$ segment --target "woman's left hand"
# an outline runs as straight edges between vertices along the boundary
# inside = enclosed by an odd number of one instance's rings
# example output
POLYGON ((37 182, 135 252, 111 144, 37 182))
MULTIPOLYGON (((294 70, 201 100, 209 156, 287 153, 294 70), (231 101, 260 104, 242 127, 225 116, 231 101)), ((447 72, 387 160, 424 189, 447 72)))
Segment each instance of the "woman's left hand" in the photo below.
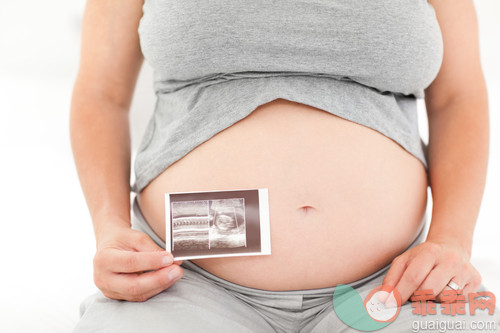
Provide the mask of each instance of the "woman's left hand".
POLYGON ((469 293, 476 292, 480 285, 481 281, 481 277, 479 273, 471 264, 469 251, 452 241, 432 241, 428 240, 408 250, 394 259, 383 281, 383 285, 388 285, 394 287, 399 293, 401 297, 401 304, 404 304, 412 295, 415 291, 422 290, 432 290, 437 302, 440 302, 443 290, 452 290, 448 285, 452 280, 461 289, 466 301, 469 293))

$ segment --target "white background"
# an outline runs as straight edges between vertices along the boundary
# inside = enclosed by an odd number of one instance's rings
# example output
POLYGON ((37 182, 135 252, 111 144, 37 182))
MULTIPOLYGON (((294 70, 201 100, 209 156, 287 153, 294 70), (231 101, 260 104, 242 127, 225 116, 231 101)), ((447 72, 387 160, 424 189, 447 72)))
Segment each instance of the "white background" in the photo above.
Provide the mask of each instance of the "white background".
MULTIPOLYGON (((84 6, 84 0, 52 0, 42 1, 29 0, 25 1, 1 1, 0 6, 0 171, 1 178, 0 287, 0 332, 70 332, 78 320, 79 301, 95 290, 92 279, 92 259, 95 247, 91 223, 74 166, 69 141, 69 111, 71 92, 79 60, 79 43, 81 18, 84 6)), ((500 2, 496 0, 475 0, 479 18, 482 61, 489 91, 491 122, 491 142, 488 180, 476 230, 472 263, 481 271, 486 288, 500 296, 500 208, 500 114, 500 45, 497 38, 500 32, 500 2)), ((132 135, 134 154, 147 120, 154 107, 151 70, 144 65, 138 84, 131 113, 132 135)), ((425 111, 420 109, 422 136, 427 137, 425 111)))

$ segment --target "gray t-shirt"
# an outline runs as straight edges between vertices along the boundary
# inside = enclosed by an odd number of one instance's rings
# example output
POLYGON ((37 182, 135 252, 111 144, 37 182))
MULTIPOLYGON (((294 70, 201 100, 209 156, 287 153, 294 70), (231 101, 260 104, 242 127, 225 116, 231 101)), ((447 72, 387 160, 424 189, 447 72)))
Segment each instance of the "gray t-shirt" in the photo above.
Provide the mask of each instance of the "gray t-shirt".
POLYGON ((440 70, 443 54, 442 34, 433 8, 426 0, 383 0, 379 1, 345 0, 187 0, 183 1, 145 0, 139 28, 140 44, 146 60, 154 69, 154 84, 157 102, 136 156, 134 167, 136 179, 131 190, 138 193, 165 169, 205 141, 248 115, 260 105, 281 98, 309 105, 374 129, 392 139, 421 161, 427 170, 426 147, 419 134, 416 100, 424 97, 424 90, 434 79, 440 70))

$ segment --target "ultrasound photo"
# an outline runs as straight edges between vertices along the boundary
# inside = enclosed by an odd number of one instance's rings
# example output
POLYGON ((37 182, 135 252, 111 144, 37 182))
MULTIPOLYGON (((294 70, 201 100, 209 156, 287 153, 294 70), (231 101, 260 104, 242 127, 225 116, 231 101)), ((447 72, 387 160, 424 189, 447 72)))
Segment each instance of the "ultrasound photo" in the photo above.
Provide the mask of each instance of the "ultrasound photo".
POLYGON ((268 196, 267 189, 191 192, 166 193, 167 251, 171 251, 175 258, 179 260, 210 257, 270 254, 269 215, 268 196))
POLYGON ((200 249, 223 248, 234 248, 246 246, 245 217, 245 213, 244 198, 233 198, 229 199, 191 201, 173 202, 171 207, 172 217, 173 242, 172 249, 200 249))

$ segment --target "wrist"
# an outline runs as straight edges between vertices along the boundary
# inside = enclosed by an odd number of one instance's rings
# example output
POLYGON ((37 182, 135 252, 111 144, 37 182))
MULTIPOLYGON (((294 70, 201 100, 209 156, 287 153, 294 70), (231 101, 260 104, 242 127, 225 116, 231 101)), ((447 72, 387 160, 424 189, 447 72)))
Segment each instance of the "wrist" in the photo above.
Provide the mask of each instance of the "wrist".
POLYGON ((436 243, 453 245, 460 248, 470 256, 472 246, 474 229, 475 227, 475 218, 456 214, 444 214, 443 212, 435 210, 431 219, 428 235, 426 240, 436 243))
POLYGON ((428 242, 446 246, 451 246, 456 249, 457 249, 470 261, 472 246, 472 237, 461 235, 459 236, 455 234, 433 232, 429 231, 428 236, 427 234, 426 242, 428 242))
POLYGON ((104 219, 94 220, 94 231, 96 243, 99 244, 111 235, 115 235, 118 230, 131 229, 131 224, 129 219, 122 218, 115 216, 113 217, 109 217, 104 219))

